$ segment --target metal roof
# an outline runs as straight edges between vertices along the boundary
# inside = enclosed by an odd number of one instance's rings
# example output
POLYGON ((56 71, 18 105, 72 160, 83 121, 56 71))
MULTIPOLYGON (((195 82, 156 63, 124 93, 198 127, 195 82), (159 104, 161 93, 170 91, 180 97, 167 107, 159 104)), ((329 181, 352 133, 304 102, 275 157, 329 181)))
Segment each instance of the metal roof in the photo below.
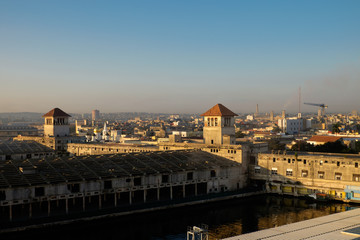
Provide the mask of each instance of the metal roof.
POLYGON ((48 152, 53 152, 54 150, 39 143, 35 141, 3 141, 5 142, 0 142, 0 155, 5 155, 18 154, 27 153, 48 152))
POLYGON ((0 162, 0 188, 16 187, 33 185, 54 184, 64 182, 75 182, 102 179, 106 179, 167 173, 200 170, 212 169, 220 167, 225 167, 240 166, 240 164, 222 157, 198 150, 178 150, 180 151, 152 152, 119 154, 109 155, 99 155, 68 157, 60 157, 39 159, 11 160, 0 162))

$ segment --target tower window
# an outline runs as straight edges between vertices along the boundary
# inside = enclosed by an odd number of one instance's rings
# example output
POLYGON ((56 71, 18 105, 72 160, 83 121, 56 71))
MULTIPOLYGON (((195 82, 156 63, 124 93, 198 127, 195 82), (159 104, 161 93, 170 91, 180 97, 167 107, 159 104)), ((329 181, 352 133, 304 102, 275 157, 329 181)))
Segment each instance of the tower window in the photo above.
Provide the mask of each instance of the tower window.
POLYGON ((215 126, 218 126, 218 120, 219 119, 215 118, 215 126))
POLYGON ((224 125, 225 127, 229 127, 230 126, 231 118, 229 117, 225 117, 224 121, 224 125))

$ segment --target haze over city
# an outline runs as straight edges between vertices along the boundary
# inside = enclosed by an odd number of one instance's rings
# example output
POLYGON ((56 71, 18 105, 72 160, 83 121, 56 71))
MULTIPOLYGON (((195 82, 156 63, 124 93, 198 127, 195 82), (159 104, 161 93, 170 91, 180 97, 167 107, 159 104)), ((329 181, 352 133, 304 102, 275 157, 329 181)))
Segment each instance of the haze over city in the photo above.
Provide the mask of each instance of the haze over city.
MULTIPOLYGON (((360 82, 360 60, 359 1, 159 1, 6 1, 0 1, 0 77, 1 81, 0 112, 46 112, 54 107, 60 107, 67 112, 84 113, 98 108, 103 112, 127 112, 202 113, 215 103, 223 103, 235 112, 254 112, 257 103, 261 112, 282 111, 296 112, 298 108, 298 90, 301 86, 302 102, 326 103, 330 112, 348 112, 358 109, 360 82)), ((302 111, 317 111, 316 107, 301 104, 302 111)))

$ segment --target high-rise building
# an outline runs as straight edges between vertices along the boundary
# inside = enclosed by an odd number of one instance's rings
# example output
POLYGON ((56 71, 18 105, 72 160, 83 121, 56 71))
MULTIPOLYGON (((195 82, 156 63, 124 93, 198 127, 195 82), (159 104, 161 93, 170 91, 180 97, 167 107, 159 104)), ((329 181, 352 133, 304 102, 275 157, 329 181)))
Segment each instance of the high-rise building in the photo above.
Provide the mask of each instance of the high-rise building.
POLYGON ((270 121, 274 121, 274 112, 272 110, 270 113, 270 121))
POLYGON ((100 114, 99 110, 92 110, 92 121, 96 121, 96 120, 100 119, 100 114))
POLYGON ((281 118, 284 119, 286 118, 286 114, 285 110, 282 110, 282 113, 281 118))

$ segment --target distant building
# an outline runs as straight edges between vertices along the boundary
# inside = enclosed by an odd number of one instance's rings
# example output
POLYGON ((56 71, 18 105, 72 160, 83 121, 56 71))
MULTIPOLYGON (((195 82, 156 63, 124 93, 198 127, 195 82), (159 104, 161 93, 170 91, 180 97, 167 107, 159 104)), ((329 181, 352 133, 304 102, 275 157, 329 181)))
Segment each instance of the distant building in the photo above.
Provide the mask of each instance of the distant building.
POLYGON ((246 120, 253 121, 254 119, 254 115, 247 115, 246 118, 246 120))
POLYGON ((278 119, 278 125, 280 129, 282 129, 283 132, 289 134, 296 134, 303 130, 304 128, 304 120, 305 119, 293 117, 295 118, 286 118, 278 119))
POLYGON ((92 110, 92 121, 96 121, 100 119, 100 114, 99 110, 92 110))
POLYGON ((0 138, 6 139, 18 136, 19 135, 30 136, 34 136, 38 135, 38 129, 34 127, 26 126, 14 126, 0 125, 0 138))
POLYGON ((74 136, 70 136, 69 132, 70 127, 69 120, 70 115, 58 108, 55 108, 43 115, 44 119, 44 136, 22 136, 20 135, 14 138, 14 140, 23 141, 27 141, 32 140, 37 142, 57 151, 57 153, 61 154, 66 152, 68 143, 77 143, 85 141, 85 137, 74 136))
POLYGON ((316 146, 317 145, 322 145, 326 143, 331 142, 342 141, 342 137, 332 136, 327 136, 313 135, 307 142, 307 143, 312 144, 316 146))
POLYGON ((204 119, 203 137, 206 144, 218 145, 227 144, 235 144, 235 123, 234 116, 239 116, 221 104, 218 104, 213 107, 201 115, 204 119))
POLYGON ((270 113, 270 121, 274 121, 274 112, 272 110, 270 113))

